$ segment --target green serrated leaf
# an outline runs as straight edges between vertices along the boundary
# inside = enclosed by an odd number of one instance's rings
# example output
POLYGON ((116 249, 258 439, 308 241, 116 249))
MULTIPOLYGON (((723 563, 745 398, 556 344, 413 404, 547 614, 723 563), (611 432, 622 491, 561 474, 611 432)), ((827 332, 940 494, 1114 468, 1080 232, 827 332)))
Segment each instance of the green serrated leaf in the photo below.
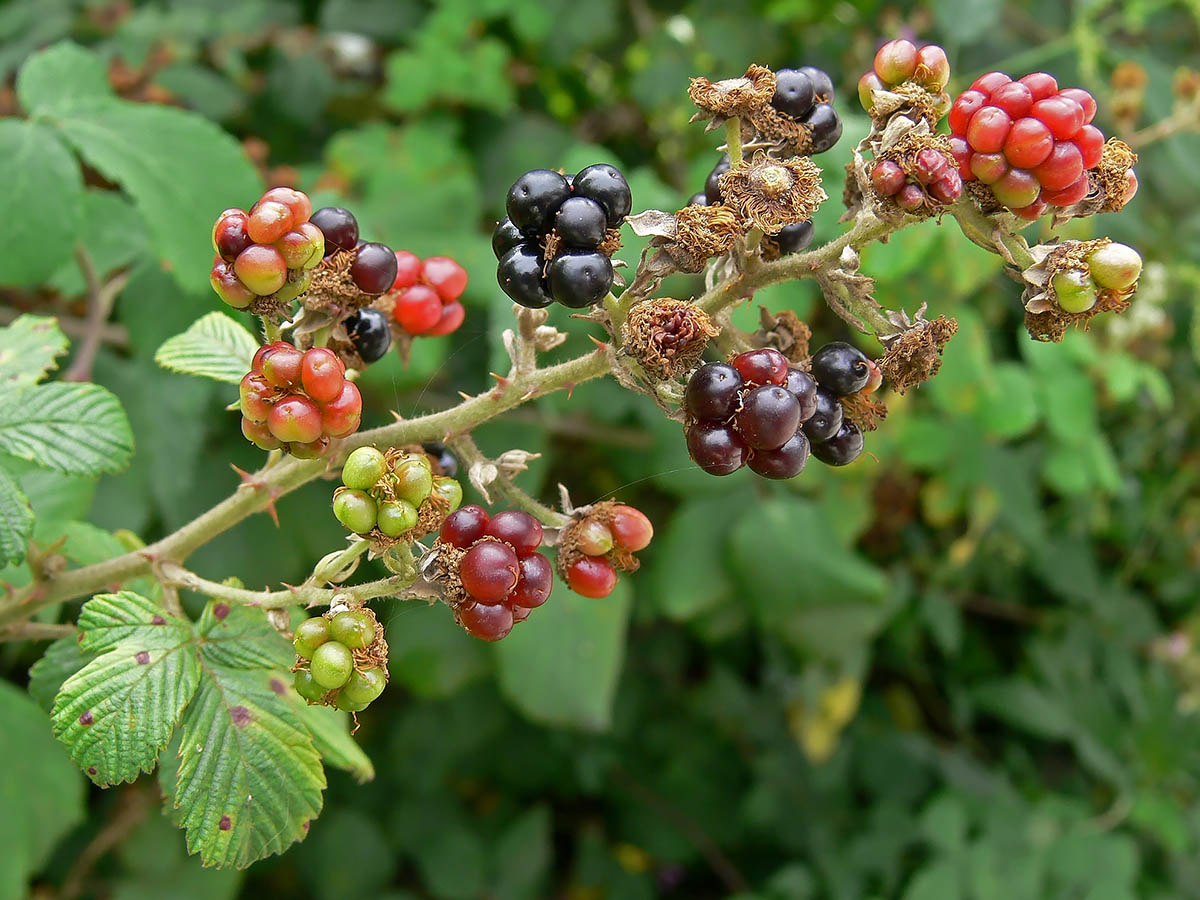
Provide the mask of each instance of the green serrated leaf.
POLYGON ((15 900, 30 896, 27 883, 29 876, 43 866, 56 843, 84 817, 84 782, 48 732, 45 714, 16 686, 0 680, 0 756, 5 762, 0 768, 0 806, 5 812, 0 818, 0 844, 3 848, 3 863, 0 867, 0 898, 15 900))
POLYGON ((244 204, 261 191, 261 182, 235 139, 199 115, 171 107, 100 99, 70 109, 57 123, 62 134, 88 162, 108 178, 118 182, 134 200, 145 218, 154 248, 180 284, 200 291, 211 267, 210 233, 213 221, 223 208, 244 204))
POLYGON ((350 714, 325 706, 309 705, 292 690, 288 690, 287 698, 312 738, 325 763, 350 772, 361 784, 373 780, 375 776, 375 770, 371 760, 349 733, 350 714))
POLYGON ((92 384, 72 384, 55 382, 36 386, 21 392, 0 396, 0 445, 8 453, 41 466, 68 474, 91 475, 118 471, 126 465, 133 451, 133 439, 128 420, 117 398, 105 388, 92 384))
POLYGON ((66 679, 84 667, 96 655, 80 650, 77 635, 70 635, 52 642, 46 649, 42 657, 30 668, 28 690, 39 705, 48 713, 52 710, 55 698, 66 679))
POLYGON ((66 260, 70 259, 80 225, 84 184, 79 165, 51 128, 38 122, 8 118, 0 121, 0 156, 10 172, 19 173, 0 195, 0 244, 5 248, 0 257, 0 284, 31 285, 45 280, 66 260))
POLYGON ((23 388, 34 384, 42 379, 48 372, 56 367, 55 360, 67 351, 68 341, 59 328, 55 318, 30 315, 21 315, 8 326, 0 330, 0 384, 10 388, 23 388))
POLYGON ((70 756, 97 784, 106 785, 127 781, 153 769, 160 751, 167 745, 181 713, 196 690, 201 670, 193 648, 196 636, 189 623, 158 611, 147 616, 149 600, 129 591, 113 595, 100 595, 84 605, 79 621, 83 637, 79 647, 85 651, 105 650, 64 681, 51 712, 54 734, 70 748, 70 756))
POLYGON ((33 530, 34 515, 29 500, 9 473, 0 467, 0 565, 20 562, 25 558, 27 546, 33 530))
POLYGON ((320 812, 326 779, 309 731, 288 701, 290 690, 278 661, 287 643, 271 627, 261 610, 210 603, 197 626, 202 638, 199 656, 203 673, 196 696, 184 715, 180 741, 180 763, 174 789, 175 816, 186 832, 189 851, 199 853, 205 865, 244 867, 270 854, 278 853, 304 836, 306 824, 320 812))
POLYGON ((198 320, 184 332, 169 339, 161 345, 155 355, 155 363, 167 369, 181 373, 201 376, 237 385, 245 375, 252 357, 259 348, 258 339, 239 323, 221 312, 212 312, 198 320))
POLYGON ((100 56, 70 41, 62 41, 29 57, 20 70, 16 84, 17 96, 21 105, 30 115, 41 116, 56 115, 98 99, 112 98, 113 93, 109 84, 105 65, 100 56))

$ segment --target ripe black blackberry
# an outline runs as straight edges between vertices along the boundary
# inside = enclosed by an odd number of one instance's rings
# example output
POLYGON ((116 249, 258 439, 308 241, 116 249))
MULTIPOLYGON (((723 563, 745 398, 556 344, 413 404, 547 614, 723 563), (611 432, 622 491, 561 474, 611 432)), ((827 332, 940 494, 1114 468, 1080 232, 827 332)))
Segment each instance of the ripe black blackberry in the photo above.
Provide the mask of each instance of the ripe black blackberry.
POLYGON ((817 411, 803 427, 810 441, 812 455, 827 465, 842 466, 852 462, 863 452, 864 442, 862 431, 854 422, 844 418, 844 406, 839 398, 855 394, 873 392, 882 381, 879 368, 858 349, 844 342, 832 342, 819 348, 811 358, 811 375, 819 386, 817 392, 817 411))
POLYGON ((833 106, 834 92, 832 80, 828 74, 814 67, 806 66, 793 69, 782 69, 776 72, 776 91, 770 103, 777 111, 807 126, 808 132, 808 152, 813 155, 825 152, 833 147, 841 137, 843 128, 841 120, 833 106))

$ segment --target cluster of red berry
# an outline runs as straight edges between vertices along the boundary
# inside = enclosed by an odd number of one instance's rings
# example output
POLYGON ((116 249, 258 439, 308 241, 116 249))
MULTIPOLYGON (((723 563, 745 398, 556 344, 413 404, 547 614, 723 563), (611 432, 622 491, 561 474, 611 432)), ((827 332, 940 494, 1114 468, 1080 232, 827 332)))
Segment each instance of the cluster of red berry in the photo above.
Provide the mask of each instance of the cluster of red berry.
POLYGON ((442 525, 436 545, 464 551, 457 560, 457 576, 466 595, 465 600, 454 605, 456 619, 467 632, 481 640, 496 641, 508 635, 516 622, 526 620, 531 610, 545 603, 553 587, 553 571, 547 558, 537 551, 543 537, 542 525, 527 513, 515 510, 502 511, 493 516, 477 505, 467 505, 450 514, 442 525))
POLYGON ((392 315, 399 326, 412 336, 443 336, 453 333, 464 322, 465 310, 459 300, 467 285, 468 277, 466 270, 449 256, 433 256, 423 260, 415 254, 406 250, 395 251, 397 270, 390 292, 397 294, 392 315))
POLYGON ((628 505, 614 505, 602 515, 588 516, 570 526, 571 544, 577 555, 564 565, 564 577, 570 589, 581 596, 598 599, 608 596, 616 586, 618 576, 613 561, 615 556, 623 568, 632 568, 621 560, 647 547, 653 536, 653 525, 642 512, 628 505))
POLYGON ((869 114, 875 106, 873 92, 893 89, 904 83, 912 82, 935 94, 943 92, 950 78, 950 65, 944 49, 934 43, 918 48, 911 42, 903 38, 886 42, 875 55, 873 70, 863 75, 858 84, 858 92, 861 105, 869 114))
MULTIPOLYGON (((1049 206, 1070 206, 1083 200, 1089 192, 1088 170, 1100 164, 1104 143, 1103 134, 1091 123, 1098 105, 1090 93, 1079 88, 1059 89, 1055 78, 1045 73, 1034 73, 1015 81, 1002 72, 991 72, 980 77, 954 101, 948 116, 953 152, 964 180, 977 180, 989 186, 996 199, 1022 218, 1033 220, 1044 214, 1049 206)), ((1136 191, 1137 181, 1131 170, 1127 199, 1136 191)))
POLYGON ((326 249, 326 239, 321 229, 310 220, 312 205, 306 194, 286 187, 275 187, 263 194, 249 212, 236 208, 224 210, 213 227, 212 242, 216 255, 210 277, 212 287, 225 303, 236 309, 245 309, 258 297, 270 296, 280 302, 289 302, 307 290, 311 279, 311 270, 321 262, 326 249))
POLYGON ((312 348, 304 352, 283 340, 262 346, 255 354, 250 371, 240 382, 240 406, 242 414, 242 430, 246 438, 264 450, 282 447, 298 458, 315 458, 325 451, 331 438, 345 437, 357 430, 361 419, 361 396, 356 386, 345 378, 345 366, 333 352, 325 348, 312 348))
POLYGON ((935 204, 948 205, 958 200, 963 191, 963 181, 954 161, 935 148, 927 147, 917 153, 912 171, 906 171, 898 161, 885 159, 877 162, 871 171, 871 180, 876 191, 882 196, 891 197, 900 208, 911 213, 935 204))

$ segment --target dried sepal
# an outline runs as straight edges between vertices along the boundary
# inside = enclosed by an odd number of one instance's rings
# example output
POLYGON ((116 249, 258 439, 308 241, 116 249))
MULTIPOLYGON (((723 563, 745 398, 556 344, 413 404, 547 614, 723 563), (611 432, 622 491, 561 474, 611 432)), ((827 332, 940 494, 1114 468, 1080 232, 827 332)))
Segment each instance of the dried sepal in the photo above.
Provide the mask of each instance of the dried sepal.
POLYGON ((864 432, 874 431, 878 428, 879 422, 886 418, 888 411, 886 404, 873 393, 869 394, 860 392, 840 398, 845 417, 855 424, 864 432))
POLYGON ((1038 245, 1030 249, 1035 262, 1021 273, 1026 286, 1022 296, 1026 328, 1035 340, 1046 342, 1060 342, 1069 326, 1082 326, 1086 331, 1092 318, 1103 312, 1122 313, 1130 306, 1129 299, 1137 289, 1136 282, 1123 290, 1096 288, 1096 301, 1093 306, 1080 312, 1069 312, 1059 305, 1055 288, 1055 276, 1070 272, 1081 272, 1090 279, 1089 258, 1095 251, 1112 243, 1107 237, 1086 241, 1066 241, 1061 243, 1038 245))
POLYGON ((690 302, 668 298, 657 298, 636 303, 630 310, 622 328, 622 349, 637 360, 646 374, 661 380, 670 380, 686 374, 695 367, 709 341, 719 334, 719 330, 705 311, 690 302))
POLYGON ((700 111, 693 117, 693 121, 714 118, 722 119, 747 116, 769 104, 776 90, 776 79, 772 70, 752 63, 743 76, 713 82, 706 78, 698 77, 690 79, 688 96, 700 111))
POLYGON ((755 336, 755 345, 770 347, 778 350, 793 364, 807 370, 810 351, 811 329, 791 310, 784 309, 778 313, 771 313, 766 307, 760 306, 760 328, 755 336))
POLYGON ((325 258, 312 271, 312 282, 303 299, 304 307, 312 309, 332 309, 339 312, 358 309, 372 304, 376 299, 376 295, 367 294, 360 290, 351 277, 350 270, 356 256, 356 251, 339 250, 325 258))
POLYGON ((896 393, 903 394, 909 389, 931 379, 940 369, 942 352, 946 344, 959 329, 956 319, 940 316, 930 321, 924 315, 926 306, 922 306, 912 318, 903 311, 888 313, 888 319, 898 328, 897 332, 880 337, 886 348, 885 354, 878 362, 884 377, 896 393))
MULTIPOLYGON (((720 186, 725 206, 735 212, 742 225, 742 231, 755 226, 767 234, 777 234, 784 226, 811 219, 813 214, 828 197, 820 183, 820 169, 809 157, 796 156, 785 160, 774 160, 762 152, 720 176, 720 186)), ((720 209, 716 207, 694 207, 694 209, 720 209)))
POLYGON ((905 82, 890 89, 872 90, 872 106, 869 113, 877 128, 899 113, 909 118, 922 120, 931 128, 935 128, 940 120, 950 110, 951 98, 946 92, 931 93, 917 82, 905 82))

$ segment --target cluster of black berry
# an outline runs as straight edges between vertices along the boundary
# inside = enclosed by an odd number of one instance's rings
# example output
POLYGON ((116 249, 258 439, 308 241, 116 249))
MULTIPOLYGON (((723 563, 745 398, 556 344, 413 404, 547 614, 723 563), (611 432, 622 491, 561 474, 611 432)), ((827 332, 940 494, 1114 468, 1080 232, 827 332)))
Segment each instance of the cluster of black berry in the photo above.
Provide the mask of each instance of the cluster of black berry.
MULTIPOLYGON (((763 237, 764 244, 777 248, 779 255, 802 252, 810 246, 814 237, 814 227, 811 220, 785 225, 778 234, 763 237)), ((707 177, 704 190, 696 193, 689 200, 688 205, 708 206, 721 204, 723 200, 720 185, 720 177, 732 168, 728 154, 722 156, 707 177)))
POLYGON ((397 272, 396 258, 390 247, 378 242, 364 242, 359 239, 359 225, 356 218, 350 211, 340 207, 325 207, 312 213, 310 221, 320 229, 325 238, 324 255, 328 257, 340 251, 355 254, 348 272, 356 287, 365 294, 372 295, 381 294, 393 285, 397 272))
POLYGON ((814 155, 830 150, 842 136, 843 126, 840 118, 833 105, 834 91, 832 79, 826 72, 810 65, 793 69, 781 69, 776 72, 776 91, 771 101, 771 107, 807 127, 809 153, 814 155))
POLYGON ((601 249, 611 229, 617 229, 633 208, 630 187, 621 172, 610 164, 595 164, 582 169, 573 178, 547 169, 530 170, 515 181, 507 195, 507 217, 496 225, 491 245, 499 262, 497 275, 500 286, 513 301, 528 308, 543 308, 556 301, 572 308, 584 308, 602 299, 612 289, 613 269, 609 256, 601 249))
POLYGON ((758 475, 774 479, 790 479, 802 472, 810 453, 828 465, 844 465, 853 461, 863 450, 862 430, 846 419, 839 398, 879 384, 879 369, 859 351, 839 341, 824 346, 812 357, 812 374, 790 366, 781 352, 768 348, 747 351, 733 357, 728 363, 708 363, 697 370, 688 381, 684 404, 689 418, 684 430, 690 456, 707 474, 728 475, 747 465, 758 475))

